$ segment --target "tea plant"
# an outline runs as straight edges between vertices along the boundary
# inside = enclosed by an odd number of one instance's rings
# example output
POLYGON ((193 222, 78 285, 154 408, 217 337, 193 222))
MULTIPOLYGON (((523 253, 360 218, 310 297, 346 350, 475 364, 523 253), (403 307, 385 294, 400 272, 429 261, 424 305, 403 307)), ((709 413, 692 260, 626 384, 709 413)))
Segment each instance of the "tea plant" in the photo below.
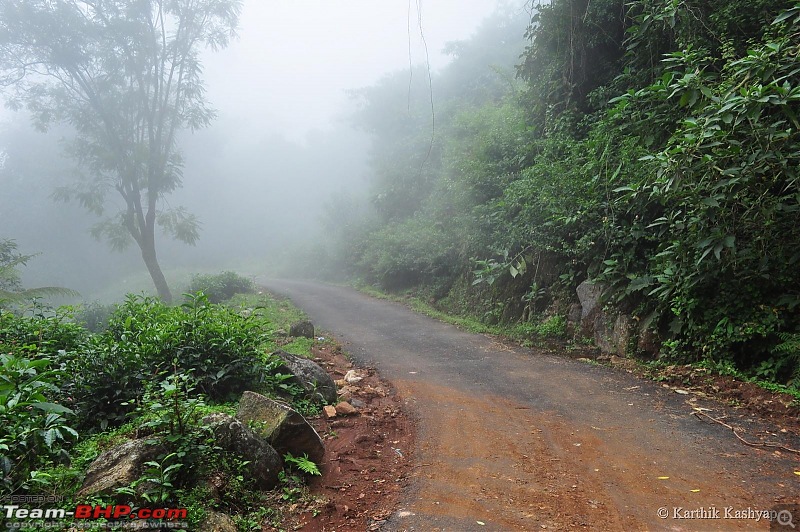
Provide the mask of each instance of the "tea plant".
POLYGON ((220 303, 228 300, 238 294, 245 294, 254 292, 255 288, 255 284, 252 280, 230 271, 226 271, 219 274, 207 275, 197 275, 193 277, 187 290, 190 293, 203 292, 212 303, 220 303))
POLYGON ((0 494, 10 494, 19 489, 28 489, 43 479, 35 473, 42 466, 69 460, 68 445, 79 437, 69 420, 74 414, 71 409, 50 401, 60 391, 57 384, 63 377, 62 371, 50 369, 51 360, 44 358, 34 360, 10 354, 0 354, 0 471, 2 475, 0 494))

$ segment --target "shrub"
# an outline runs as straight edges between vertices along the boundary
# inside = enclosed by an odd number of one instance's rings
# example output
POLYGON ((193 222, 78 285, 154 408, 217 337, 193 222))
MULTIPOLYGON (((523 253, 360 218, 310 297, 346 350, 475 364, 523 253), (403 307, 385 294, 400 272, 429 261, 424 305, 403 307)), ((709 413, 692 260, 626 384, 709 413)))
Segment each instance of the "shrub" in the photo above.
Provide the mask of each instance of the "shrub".
POLYGON ((12 354, 0 354, 0 474, 0 494, 9 494, 21 488, 27 490, 33 488, 36 481, 35 470, 58 461, 66 461, 69 457, 65 446, 78 437, 78 433, 68 424, 68 418, 74 414, 72 410, 52 401, 59 392, 58 383, 62 376, 60 371, 51 369, 52 361, 43 357, 35 360, 12 354))
POLYGON ((230 271, 226 271, 218 274, 208 275, 195 275, 192 279, 187 292, 194 293, 202 291, 208 298, 211 303, 219 303, 227 300, 238 294, 254 292, 255 286, 252 280, 230 271))
POLYGON ((116 306, 112 304, 108 305, 103 305, 97 302, 82 305, 75 316, 75 321, 83 326, 91 332, 96 333, 103 332, 106 328, 111 315, 114 313, 116 306))
POLYGON ((67 351, 75 349, 88 339, 87 331, 79 325, 72 322, 72 310, 68 307, 63 307, 53 312, 47 313, 41 307, 36 307, 32 316, 22 316, 18 314, 6 311, 0 311, 0 343, 5 353, 47 353, 54 354, 60 351, 67 351))
POLYGON ((106 332, 96 336, 86 350, 71 361, 76 381, 77 395, 83 419, 94 420, 102 427, 121 422, 142 396, 147 383, 160 382, 168 374, 191 372, 197 392, 217 401, 226 400, 247 389, 263 388, 265 361, 260 347, 269 340, 268 322, 258 315, 244 317, 228 307, 210 303, 208 296, 199 293, 189 297, 189 301, 178 307, 169 307, 156 298, 130 295, 111 317, 106 332))

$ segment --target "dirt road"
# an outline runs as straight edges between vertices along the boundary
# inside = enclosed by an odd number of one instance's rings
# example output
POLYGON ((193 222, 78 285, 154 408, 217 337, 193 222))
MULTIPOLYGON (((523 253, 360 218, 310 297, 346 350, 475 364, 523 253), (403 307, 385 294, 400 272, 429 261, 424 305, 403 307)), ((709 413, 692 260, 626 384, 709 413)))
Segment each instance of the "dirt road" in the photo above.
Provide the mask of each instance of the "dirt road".
POLYGON ((799 524, 800 462, 797 455, 753 448, 741 444, 727 427, 702 421, 690 413, 697 407, 711 408, 707 413, 746 428, 749 433, 763 433, 771 428, 722 407, 607 368, 527 350, 510 348, 482 335, 471 334, 420 315, 399 304, 373 299, 350 289, 308 282, 268 281, 263 284, 273 292, 288 296, 311 316, 317 326, 333 333, 359 363, 374 366, 393 383, 418 421, 415 475, 402 507, 387 524, 389 530, 689 530, 770 529, 761 511, 793 511, 779 515, 786 531, 799 524))

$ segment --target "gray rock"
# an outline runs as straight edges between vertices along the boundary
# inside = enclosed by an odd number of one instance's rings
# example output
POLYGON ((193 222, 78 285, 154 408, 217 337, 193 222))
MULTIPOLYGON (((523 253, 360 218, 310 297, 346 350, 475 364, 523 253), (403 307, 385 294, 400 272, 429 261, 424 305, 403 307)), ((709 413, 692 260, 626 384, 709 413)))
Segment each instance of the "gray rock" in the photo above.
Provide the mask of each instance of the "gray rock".
POLYGON ((236 418, 253 426, 258 434, 265 439, 282 455, 288 451, 296 456, 306 453, 313 462, 320 464, 325 452, 324 444, 315 429, 305 420, 301 414, 286 406, 255 392, 247 391, 242 396, 236 418))
POLYGON ((249 473, 256 481, 259 487, 266 489, 270 489, 277 485, 279 472, 284 468, 281 455, 261 437, 239 420, 225 413, 214 413, 203 418, 202 422, 212 428, 218 446, 225 450, 239 455, 244 460, 249 462, 247 466, 249 473))
POLYGON ((595 344, 604 354, 614 354, 625 358, 633 346, 632 338, 635 328, 631 319, 628 315, 612 310, 603 309, 602 296, 605 289, 603 284, 585 281, 577 287, 576 291, 581 304, 581 324, 580 331, 583 336, 593 339, 595 344))
POLYGON ((325 370, 313 361, 306 358, 281 351, 273 353, 282 359, 286 368, 295 377, 291 380, 303 388, 309 396, 315 399, 321 399, 327 404, 335 403, 337 398, 337 389, 333 380, 325 370))
POLYGON ((632 319, 626 314, 618 314, 613 327, 613 346, 617 355, 624 358, 628 356, 631 345, 632 336, 635 329, 632 319))
POLYGON ((614 312, 606 312, 597 308, 590 326, 594 342, 602 353, 617 355, 624 358, 628 355, 633 329, 632 321, 628 315, 614 312))
POLYGON ((567 319, 569 323, 576 324, 579 322, 582 316, 582 305, 578 303, 570 305, 568 312, 567 319))
POLYGON ((600 304, 602 295, 605 287, 601 284, 592 282, 587 280, 583 282, 577 287, 576 292, 581 305, 581 319, 584 320, 592 314, 594 310, 598 308, 600 304))
POLYGON ((199 524, 198 531, 201 532, 237 532, 237 528, 231 517, 224 513, 213 511, 207 511, 206 518, 199 524))
POLYGON ((128 441, 106 451, 96 458, 88 468, 84 481, 76 496, 81 497, 99 494, 110 494, 117 488, 128 486, 140 478, 144 470, 144 463, 153 460, 164 450, 162 446, 153 444, 144 439, 137 439, 128 441))
POLYGON ((315 330, 314 329, 314 325, 309 321, 305 320, 294 323, 290 326, 289 336, 296 337, 303 337, 313 339, 315 330))
POLYGON ((366 403, 356 398, 353 398, 349 400, 350 404, 356 408, 361 409, 367 408, 366 407, 366 403))

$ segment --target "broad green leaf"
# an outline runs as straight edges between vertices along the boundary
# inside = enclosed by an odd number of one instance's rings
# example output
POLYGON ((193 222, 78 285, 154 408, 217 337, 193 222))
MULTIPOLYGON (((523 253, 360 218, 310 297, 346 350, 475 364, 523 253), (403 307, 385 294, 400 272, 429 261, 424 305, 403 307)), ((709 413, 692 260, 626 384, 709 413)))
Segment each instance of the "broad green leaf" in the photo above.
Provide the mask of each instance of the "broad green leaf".
POLYGON ((48 413, 65 414, 74 414, 73 410, 62 405, 54 403, 46 402, 35 402, 30 405, 43 411, 48 413))

